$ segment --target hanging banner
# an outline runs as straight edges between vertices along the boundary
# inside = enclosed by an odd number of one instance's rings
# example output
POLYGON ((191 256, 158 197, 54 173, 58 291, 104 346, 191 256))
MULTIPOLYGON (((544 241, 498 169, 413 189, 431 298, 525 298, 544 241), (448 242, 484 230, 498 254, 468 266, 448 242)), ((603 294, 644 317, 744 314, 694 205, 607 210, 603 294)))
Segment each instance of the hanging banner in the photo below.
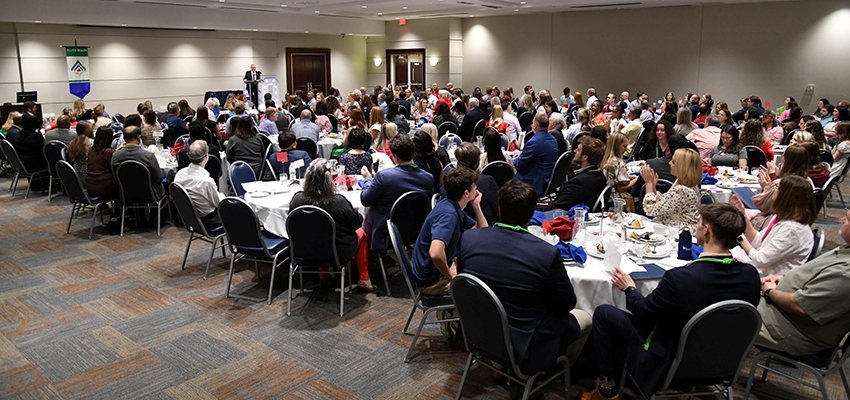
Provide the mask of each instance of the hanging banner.
POLYGON ((90 91, 89 65, 88 56, 88 47, 65 46, 66 56, 69 78, 69 85, 70 93, 80 98, 84 98, 90 91))

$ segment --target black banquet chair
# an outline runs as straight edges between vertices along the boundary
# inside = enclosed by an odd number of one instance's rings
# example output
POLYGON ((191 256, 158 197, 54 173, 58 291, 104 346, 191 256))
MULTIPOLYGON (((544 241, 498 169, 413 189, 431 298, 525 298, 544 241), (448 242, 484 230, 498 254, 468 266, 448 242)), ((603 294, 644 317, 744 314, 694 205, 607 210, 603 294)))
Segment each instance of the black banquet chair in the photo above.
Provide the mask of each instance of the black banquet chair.
POLYGON ((492 176, 500 188, 509 181, 514 178, 515 175, 513 167, 505 161, 494 161, 485 165, 481 173, 483 174, 492 176))
POLYGON ((529 374, 525 373, 516 360, 511 340, 507 315, 501 302, 493 291, 483 281, 472 275, 463 273, 456 276, 451 283, 451 296, 460 319, 465 345, 469 355, 457 393, 456 399, 460 400, 465 382, 474 361, 495 371, 501 372, 512 381, 525 387, 522 399, 528 399, 530 395, 547 385, 563 374, 566 398, 570 398, 570 372, 569 359, 563 354, 556 361, 557 370, 548 372, 545 380, 534 386, 535 381, 546 371, 529 374), (503 372, 493 364, 497 363, 506 368, 507 372, 503 372))
POLYGON ((444 319, 437 318, 428 322, 427 317, 433 312, 455 310, 450 296, 446 295, 442 296, 422 294, 412 280, 412 265, 407 255, 401 234, 391 220, 387 222, 389 236, 392 247, 398 260, 408 288, 411 296, 412 308, 402 333, 407 334, 411 322, 416 310, 421 310, 423 314, 417 330, 411 343, 408 351, 404 358, 405 363, 409 362, 414 352, 415 345, 421 333, 422 329, 425 325, 458 321, 456 317, 444 319))
MULTIPOLYGON (((431 197, 423 192, 411 191, 405 193, 396 200, 393 204, 390 211, 389 220, 393 222, 399 231, 404 246, 412 246, 415 242, 427 216, 431 209, 430 201, 431 197)), ((385 283, 387 295, 391 295, 386 269, 383 259, 393 251, 390 247, 391 244, 389 238, 383 251, 379 253, 379 262, 385 283)))
POLYGON ((128 160, 119 164, 116 168, 116 179, 119 185, 119 196, 121 207, 121 221, 120 235, 123 236, 127 209, 141 209, 150 210, 151 207, 155 207, 157 214, 157 235, 161 235, 161 215, 163 207, 167 209, 171 220, 171 209, 169 206, 169 198, 168 194, 164 189, 162 195, 157 195, 151 180, 150 172, 145 165, 138 161, 132 160, 128 160))
POLYGON ((56 172, 60 180, 68 195, 69 200, 72 204, 72 209, 67 228, 65 233, 70 233, 70 227, 74 216, 79 214, 80 211, 87 207, 92 207, 93 213, 88 238, 91 239, 95 222, 99 214, 103 218, 103 212, 107 210, 106 205, 115 199, 101 196, 89 196, 85 188, 84 184, 80 179, 72 165, 63 159, 56 163, 56 172))
POLYGON ((40 177, 50 173, 46 167, 30 170, 24 166, 12 144, 8 141, 4 139, 0 143, 0 149, 8 162, 11 166, 15 173, 10 186, 11 195, 14 196, 20 178, 23 177, 28 179, 28 183, 27 190, 25 194, 25 199, 27 199, 30 192, 31 184, 34 178, 40 177))
MULTIPOLYGON (((54 183, 58 179, 58 175, 56 171, 56 164, 63 159, 63 150, 67 152, 68 147, 64 142, 57 140, 51 140, 46 143, 43 150, 44 156, 47 161, 48 171, 50 175, 50 179, 48 187, 48 195, 47 202, 52 199, 54 183)), ((57 191, 60 189, 57 186, 57 191)))
POLYGON ((236 197, 227 197, 220 202, 218 208, 219 217, 226 233, 231 252, 231 258, 225 294, 226 299, 231 297, 256 301, 267 300, 268 304, 272 304, 274 277, 277 267, 289 261, 288 255, 288 239, 276 236, 261 229, 259 220, 256 214, 244 200, 236 197), (238 295, 231 295, 230 291, 237 254, 242 259, 254 262, 256 274, 259 278, 258 262, 272 263, 268 299, 256 298, 238 295))
POLYGON ((312 205, 303 205, 290 211, 286 220, 286 228, 289 239, 290 261, 287 315, 291 315, 291 309, 293 294, 293 283, 294 275, 298 274, 301 287, 299 293, 303 290, 303 274, 307 273, 314 274, 323 273, 340 275, 340 303, 339 316, 344 315, 345 280, 346 271, 351 283, 351 260, 340 260, 336 243, 336 224, 333 218, 327 211, 312 205), (321 272, 318 267, 334 267, 321 272))
POLYGON ((570 167, 574 157, 573 152, 565 152, 564 154, 560 155, 553 169, 548 183, 542 197, 547 198, 556 194, 560 188, 567 180, 570 167))
POLYGON ((171 196, 180 217, 189 234, 188 242, 184 254, 181 269, 185 271, 185 267, 188 255, 192 242, 199 239, 212 243, 212 248, 207 263, 204 274, 204 279, 207 279, 212 259, 216 249, 222 248, 222 257, 226 256, 225 250, 226 246, 226 234, 222 225, 208 230, 203 223, 196 207, 187 191, 182 186, 177 183, 172 183, 170 187, 171 196), (221 240, 221 244, 217 243, 221 240))
POLYGON ((749 145, 745 147, 747 157, 747 161, 748 169, 749 173, 758 172, 759 167, 765 165, 767 161, 766 155, 762 149, 756 146, 749 145))
POLYGON ((312 160, 317 158, 318 148, 317 144, 312 139, 304 137, 296 139, 296 149, 306 151, 312 160))

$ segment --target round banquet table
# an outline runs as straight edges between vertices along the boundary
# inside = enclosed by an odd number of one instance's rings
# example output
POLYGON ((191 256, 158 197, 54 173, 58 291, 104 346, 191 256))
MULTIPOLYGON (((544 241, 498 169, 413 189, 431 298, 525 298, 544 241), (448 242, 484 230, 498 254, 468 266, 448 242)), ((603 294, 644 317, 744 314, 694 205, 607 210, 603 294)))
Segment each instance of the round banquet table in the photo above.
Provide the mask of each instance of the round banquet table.
MULTIPOLYGON (((333 136, 322 136, 317 144, 317 150, 319 155, 323 158, 330 158, 333 148, 338 145, 342 144, 342 135, 335 135, 333 136)), ((280 148, 278 142, 278 135, 269 135, 268 137, 272 144, 273 148, 275 152, 279 152, 280 148)))
MULTIPOLYGON (((256 213, 265 230, 281 237, 287 237, 286 226, 286 219, 289 209, 289 205, 294 194, 302 190, 301 186, 296 184, 286 187, 285 191, 280 194, 280 184, 276 181, 267 181, 263 182, 250 182, 242 185, 247 190, 244 199, 256 213)), ((339 193, 347 199, 358 212, 365 216, 367 210, 360 201, 360 190, 350 190, 339 193)))
POLYGON ((715 177, 720 181, 716 184, 706 185, 699 186, 703 190, 707 190, 713 193, 715 201, 725 203, 730 203, 732 192, 731 187, 741 188, 745 187, 751 189, 756 194, 760 193, 762 189, 757 180, 757 176, 744 173, 734 173, 728 177, 730 182, 726 183, 722 181, 723 176, 719 173, 715 177), (739 178, 745 180, 742 182, 737 181, 739 178))
MULTIPOLYGON (((569 277, 577 298, 576 308, 586 311, 592 315, 596 307, 605 304, 613 305, 626 311, 626 298, 624 293, 615 287, 611 280, 612 272, 603 265, 603 259, 594 257, 588 254, 586 262, 582 265, 575 262, 565 260, 565 268, 569 277)), ((663 258, 657 259, 644 258, 644 263, 657 265, 665 270, 683 266, 690 261, 676 259, 675 248, 671 248, 669 242, 658 246, 658 249, 670 249, 669 255, 663 258)), ((645 296, 656 288, 660 279, 635 280, 636 289, 645 296)), ((587 227, 588 236, 584 246, 595 246, 601 225, 598 223, 587 227)), ((620 263, 620 268, 630 272, 639 266, 630 258, 632 254, 623 254, 620 263)), ((646 217, 642 217, 645 227, 641 229, 629 229, 629 233, 633 231, 640 233, 651 232, 655 223, 648 221, 646 217)), ((609 232, 608 220, 606 217, 602 222, 605 232, 609 232)), ((625 219, 630 222, 634 217, 630 215, 625 219)), ((635 246, 634 242, 628 241, 628 246, 635 246)))

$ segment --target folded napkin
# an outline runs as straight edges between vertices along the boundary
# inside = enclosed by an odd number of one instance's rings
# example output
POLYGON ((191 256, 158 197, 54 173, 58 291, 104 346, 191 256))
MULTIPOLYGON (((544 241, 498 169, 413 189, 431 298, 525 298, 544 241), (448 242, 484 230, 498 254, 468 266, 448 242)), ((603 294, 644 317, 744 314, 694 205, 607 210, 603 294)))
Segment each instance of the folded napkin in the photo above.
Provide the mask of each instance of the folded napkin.
POLYGON ((352 189, 352 185, 357 184, 357 178, 353 176, 345 175, 340 175, 342 176, 337 176, 334 180, 334 184, 345 183, 348 189, 352 189))
POLYGON ((572 238, 574 228, 578 223, 577 221, 571 220, 566 217, 558 217, 551 221, 544 221, 542 225, 544 232, 557 236, 562 240, 568 240, 572 238))
POLYGON ((718 169, 716 166, 713 166, 703 165, 703 171, 708 173, 711 176, 717 175, 718 169))
POLYGON ((701 181, 701 185, 712 185, 717 183, 718 181, 719 180, 713 177, 707 172, 705 172, 701 181))
POLYGON ((567 211, 567 215, 571 218, 569 219, 574 219, 574 216, 575 210, 579 209, 583 209, 587 211, 585 215, 585 220, 589 220, 589 212, 590 208, 587 206, 580 203, 574 206, 567 211))
POLYGON ((583 264, 587 261, 587 256, 585 251, 583 247, 574 245, 570 243, 563 241, 559 241, 555 246, 561 251, 562 258, 567 259, 571 259, 575 260, 578 264, 583 264))
POLYGON ((545 219, 545 213, 541 211, 535 211, 533 216, 531 219, 529 224, 533 226, 542 226, 545 219))

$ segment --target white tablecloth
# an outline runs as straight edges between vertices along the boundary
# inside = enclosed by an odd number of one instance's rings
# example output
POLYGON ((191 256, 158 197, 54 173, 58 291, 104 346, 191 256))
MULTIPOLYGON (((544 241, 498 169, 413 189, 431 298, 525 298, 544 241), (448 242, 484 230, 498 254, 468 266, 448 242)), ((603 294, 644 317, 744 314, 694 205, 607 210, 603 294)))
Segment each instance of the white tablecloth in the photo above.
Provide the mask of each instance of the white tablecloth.
MULTIPOLYGON (((716 201, 724 203, 729 203, 731 200, 732 190, 726 187, 721 187, 716 185, 701 185, 701 189, 711 191, 716 201)), ((746 187, 751 189, 756 194, 761 192, 762 190, 761 186, 756 182, 754 183, 734 183, 739 187, 746 187)), ((751 175, 743 174, 739 176, 745 176, 752 179, 757 179, 757 176, 751 175)), ((722 179, 718 173, 717 179, 722 179)), ((729 178, 734 182, 736 180, 729 178)))
MULTIPOLYGON (((565 267, 576 294, 577 300, 576 308, 583 310, 591 314, 599 305, 610 304, 624 310, 626 309, 626 298, 624 293, 615 287, 611 280, 612 273, 603 266, 603 260, 589 255, 584 265, 580 266, 572 262, 565 262, 565 267)), ((681 266, 689 262, 676 259, 676 253, 673 248, 667 257, 660 259, 645 259, 645 263, 653 263, 666 270, 681 266)), ((658 286, 659 278, 635 281, 636 289, 645 296, 658 286)), ((621 268, 632 268, 636 265, 624 254, 620 264, 621 268)), ((644 229, 634 230, 640 233, 651 231, 654 223, 646 221, 644 229)), ((595 234, 599 232, 600 225, 588 226, 588 234, 595 234)), ((589 246, 593 239, 587 241, 585 245, 589 246)), ((666 248, 670 248, 670 244, 665 244, 666 248)), ((605 232, 610 231, 606 225, 605 232)), ((603 223, 607 223, 607 218, 603 223)))
MULTIPOLYGON (((280 184, 277 182, 272 181, 270 182, 255 182, 242 185, 249 191, 245 196, 245 200, 257 214, 259 219, 263 224, 266 230, 280 237, 287 237, 286 226, 286 219, 289 209, 290 202, 295 193, 301 191, 301 187, 297 185, 288 187, 288 191, 281 193, 274 193, 268 196, 268 191, 262 192, 255 192, 255 188, 262 190, 271 190, 280 184), (262 193, 260 198, 253 193, 262 193)), ((360 201, 360 190, 353 190, 339 193, 347 199, 358 212, 365 216, 367 209, 363 207, 360 201)))
MULTIPOLYGON (((321 138, 317 144, 317 150, 319 155, 324 158, 329 158, 333 149, 335 145, 341 145, 342 141, 341 136, 338 138, 334 138, 325 136, 321 138)), ((269 138, 273 146, 274 152, 279 152, 280 148, 278 142, 278 135, 271 135, 267 137, 269 138)))

